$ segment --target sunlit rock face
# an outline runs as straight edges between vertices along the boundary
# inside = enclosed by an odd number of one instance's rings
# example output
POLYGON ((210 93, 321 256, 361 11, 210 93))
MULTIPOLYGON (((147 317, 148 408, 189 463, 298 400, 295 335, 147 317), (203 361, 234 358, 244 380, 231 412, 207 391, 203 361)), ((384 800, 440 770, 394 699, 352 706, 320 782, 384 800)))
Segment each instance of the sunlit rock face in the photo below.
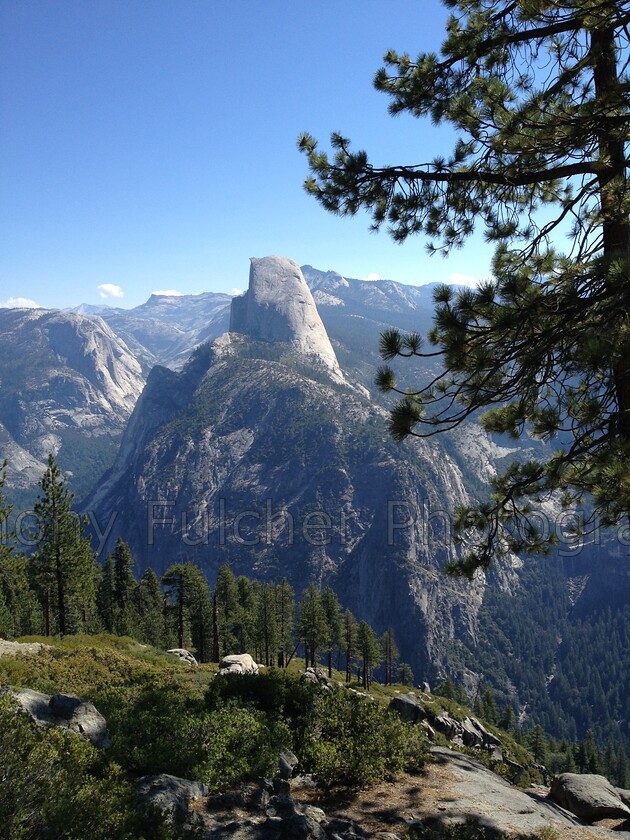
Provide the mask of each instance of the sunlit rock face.
POLYGON ((286 343, 296 352, 311 358, 327 369, 335 379, 343 379, 336 356, 316 307, 313 297, 299 266, 293 260, 280 256, 271 256, 263 258, 251 258, 248 292, 232 301, 230 324, 230 332, 240 333, 256 340, 274 343, 286 343))

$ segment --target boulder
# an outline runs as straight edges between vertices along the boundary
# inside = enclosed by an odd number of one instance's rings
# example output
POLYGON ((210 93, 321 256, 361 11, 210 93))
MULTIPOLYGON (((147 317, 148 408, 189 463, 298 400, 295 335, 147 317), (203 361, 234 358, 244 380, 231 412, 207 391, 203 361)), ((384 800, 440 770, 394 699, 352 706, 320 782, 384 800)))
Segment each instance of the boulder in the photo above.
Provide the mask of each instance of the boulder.
POLYGON ((320 667, 307 667, 301 675, 301 680, 323 685, 328 686, 330 685, 331 681, 320 667))
POLYGON ((279 774, 282 779, 288 780, 292 775, 299 763, 298 759, 289 749, 283 749, 279 755, 279 774))
POLYGON ((630 790, 626 790, 619 788, 615 788, 616 792, 619 797, 626 806, 630 807, 630 790))
POLYGON ((198 663, 194 655, 187 650, 182 648, 174 648, 166 651, 167 653, 177 657, 182 661, 192 666, 197 666, 198 663))
POLYGON ((219 673, 223 675, 232 673, 241 674, 257 674, 259 670, 259 666, 251 656, 250 654, 238 654, 228 655, 223 658, 220 663, 220 669, 219 673))
POLYGON ((198 781, 184 779, 167 774, 146 775, 136 781, 136 793, 140 802, 149 804, 159 809, 163 814, 171 816, 187 816, 189 809, 190 803, 208 794, 207 786, 198 781))
POLYGON ((464 745, 479 748, 490 748, 500 746, 501 742, 499 738, 490 733, 481 723, 479 720, 473 717, 467 717, 461 723, 461 735, 464 745))
POLYGON ((556 803, 585 821, 591 822, 609 818, 630 818, 630 809, 622 800, 614 787, 602 776, 594 774, 583 774, 563 773, 552 780, 549 797, 556 803))
POLYGON ((74 732, 97 747, 106 748, 110 746, 108 737, 106 720, 91 703, 77 696, 66 694, 47 695, 30 689, 23 689, 11 692, 20 706, 34 721, 38 726, 53 725, 74 732))
POLYGON ((51 647, 42 643, 37 642, 29 643, 22 643, 14 641, 8 641, 0 638, 0 656, 14 656, 18 654, 27 654, 36 655, 46 650, 50 650, 51 647))
POLYGON ((390 709, 397 712, 404 722, 415 724, 425 720, 427 716, 425 711, 415 694, 411 693, 401 694, 392 698, 389 704, 390 709))

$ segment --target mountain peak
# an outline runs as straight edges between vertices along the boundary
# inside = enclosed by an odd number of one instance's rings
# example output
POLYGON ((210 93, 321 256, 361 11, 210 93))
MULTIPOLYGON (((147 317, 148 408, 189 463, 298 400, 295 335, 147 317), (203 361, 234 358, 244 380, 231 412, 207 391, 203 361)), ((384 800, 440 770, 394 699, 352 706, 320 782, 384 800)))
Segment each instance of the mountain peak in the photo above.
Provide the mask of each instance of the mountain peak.
POLYGON ((262 258, 251 258, 248 292, 232 300, 229 332, 240 333, 258 341, 287 343, 298 353, 311 357, 327 368, 334 378, 343 379, 336 356, 318 312, 310 290, 297 263, 288 258, 280 256, 270 256, 262 258))

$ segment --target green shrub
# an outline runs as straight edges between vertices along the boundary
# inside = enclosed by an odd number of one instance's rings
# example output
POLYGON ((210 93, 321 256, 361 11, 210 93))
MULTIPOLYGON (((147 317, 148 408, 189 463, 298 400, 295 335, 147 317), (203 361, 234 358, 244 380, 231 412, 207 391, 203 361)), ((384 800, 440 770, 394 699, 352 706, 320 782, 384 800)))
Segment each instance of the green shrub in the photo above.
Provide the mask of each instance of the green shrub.
POLYGON ((274 773, 277 769, 278 753, 282 747, 292 745, 291 731, 283 721, 258 710, 238 707, 234 701, 219 702, 209 711, 202 702, 183 695, 176 685, 130 692, 114 688, 102 706, 107 712, 112 756, 135 775, 167 773, 187 778, 199 779, 215 790, 228 787, 243 779, 274 773))
POLYGON ((162 820, 154 814, 138 812, 135 807, 133 788, 124 778, 119 767, 108 762, 103 754, 77 736, 54 727, 39 729, 7 694, 0 697, 0 832, 2 837, 14 840, 49 840, 91 838, 95 840, 129 840, 136 838, 168 838, 173 836, 161 826, 162 820))
POLYGON ((199 720, 196 736, 204 742, 204 757, 193 769, 193 776, 202 780, 212 789, 228 788, 242 780, 263 776, 274 775, 278 769, 278 756, 281 749, 292 744, 291 732, 283 721, 271 721, 264 713, 229 705, 205 715, 199 720))
POLYGON ((208 708, 218 708, 228 701, 233 700, 240 704, 277 716, 281 716, 297 722, 312 708, 317 688, 311 683, 300 680, 299 675, 280 669, 270 669, 256 675, 250 674, 226 674, 214 680, 206 692, 206 701, 208 708))
POLYGON ((402 722, 399 717, 371 699, 339 688, 329 692, 321 692, 316 698, 310 727, 300 757, 305 769, 312 771, 325 785, 367 785, 385 778, 393 777, 405 769, 410 770, 419 768, 426 756, 427 742, 420 729, 402 722))

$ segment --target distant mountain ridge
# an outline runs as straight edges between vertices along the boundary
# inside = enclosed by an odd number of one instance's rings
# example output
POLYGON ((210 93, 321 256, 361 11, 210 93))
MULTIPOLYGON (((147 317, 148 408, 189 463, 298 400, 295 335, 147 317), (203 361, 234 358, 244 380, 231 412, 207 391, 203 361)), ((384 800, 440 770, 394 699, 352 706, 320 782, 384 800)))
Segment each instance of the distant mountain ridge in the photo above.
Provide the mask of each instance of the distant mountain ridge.
POLYGON ((121 433, 144 386, 144 377, 139 363, 124 343, 100 317, 44 309, 0 309, 0 437, 3 443, 3 454, 8 460, 8 485, 23 491, 31 490, 43 473, 48 452, 54 452, 65 469, 73 473, 75 486, 78 492, 84 492, 99 472, 111 461, 121 433))

